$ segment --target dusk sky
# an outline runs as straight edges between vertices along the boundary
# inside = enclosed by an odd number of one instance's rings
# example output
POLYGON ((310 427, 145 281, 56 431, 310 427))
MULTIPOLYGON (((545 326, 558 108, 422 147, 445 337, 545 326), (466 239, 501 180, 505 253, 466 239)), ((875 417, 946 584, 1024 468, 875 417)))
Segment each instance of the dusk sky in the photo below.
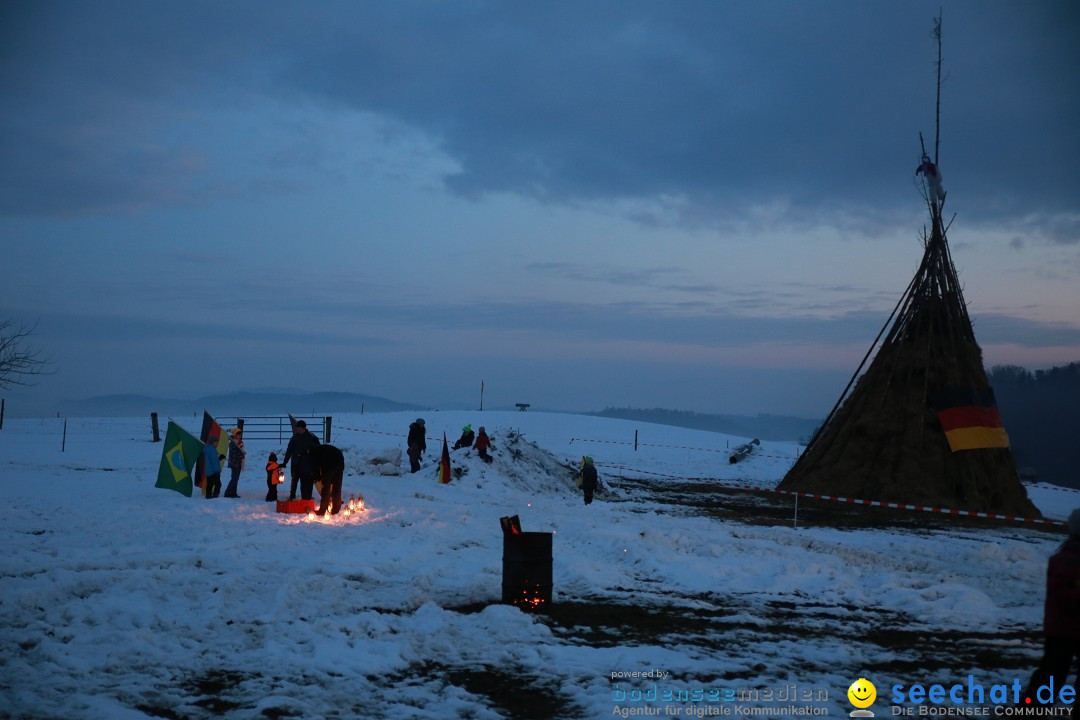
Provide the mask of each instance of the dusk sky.
POLYGON ((951 245, 987 367, 1011 362, 1033 369, 1080 360, 1080 2, 929 1, 732 1, 448 2, 145 2, 6 0, 0 7, 0 316, 37 329, 32 341, 56 370, 25 391, 3 393, 10 411, 115 392, 179 398, 266 387, 361 392, 434 407, 477 402, 483 380, 486 406, 594 410, 609 406, 659 407, 719 413, 826 414, 915 272, 928 213, 915 182, 920 130, 932 146, 934 135, 934 17, 943 6, 945 75, 940 154, 951 245))

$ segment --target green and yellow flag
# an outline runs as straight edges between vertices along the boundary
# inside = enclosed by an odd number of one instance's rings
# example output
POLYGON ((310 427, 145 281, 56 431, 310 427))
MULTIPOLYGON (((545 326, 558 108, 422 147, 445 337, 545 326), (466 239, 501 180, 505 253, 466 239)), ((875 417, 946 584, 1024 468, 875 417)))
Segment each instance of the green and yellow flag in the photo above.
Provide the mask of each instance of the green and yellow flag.
POLYGON ((201 442, 170 420, 165 440, 156 487, 174 490, 189 497, 193 495, 193 484, 191 474, 196 462, 202 451, 203 446, 201 442))

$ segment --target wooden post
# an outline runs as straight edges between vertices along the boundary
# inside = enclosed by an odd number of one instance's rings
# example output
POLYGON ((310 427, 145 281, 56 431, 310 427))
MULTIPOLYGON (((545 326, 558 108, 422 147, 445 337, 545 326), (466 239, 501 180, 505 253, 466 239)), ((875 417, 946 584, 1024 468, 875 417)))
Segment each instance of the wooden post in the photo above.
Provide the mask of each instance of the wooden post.
POLYGON ((66 448, 67 421, 65 417, 64 422, 62 441, 62 452, 64 452, 66 448))
POLYGON ((636 452, 638 449, 638 431, 636 428, 635 432, 634 449, 636 452))
POLYGON ((363 403, 362 402, 361 409, 361 413, 359 414, 363 415, 364 413, 365 404, 363 403))
POLYGON ((5 400, 0 398, 0 429, 2 429, 3 425, 5 406, 5 400))
POLYGON ((483 379, 481 383, 480 400, 480 405, 479 409, 482 413, 483 409, 484 383, 483 379))
POLYGON ((799 495, 796 491, 795 496, 794 514, 793 523, 793 528, 797 530, 797 523, 798 503, 798 499, 799 495))
POLYGON ((331 440, 332 416, 325 416, 324 421, 324 444, 330 444, 331 440))
POLYGON ((242 418, 237 418, 237 427, 243 432, 245 420, 242 418))
POLYGON ((152 442, 160 442, 161 437, 160 439, 158 416, 157 412, 152 412, 150 418, 151 418, 152 436, 152 442))

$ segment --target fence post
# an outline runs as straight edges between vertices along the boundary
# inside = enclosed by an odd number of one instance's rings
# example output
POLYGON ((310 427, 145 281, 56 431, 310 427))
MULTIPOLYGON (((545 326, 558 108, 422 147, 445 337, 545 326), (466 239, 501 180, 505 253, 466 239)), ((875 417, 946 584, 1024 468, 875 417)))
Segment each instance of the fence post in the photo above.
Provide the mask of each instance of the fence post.
POLYGON ((242 432, 244 428, 244 422, 245 422, 243 418, 237 418, 237 426, 242 432))
POLYGON ((331 438, 332 416, 325 416, 324 421, 324 444, 330 444, 331 438))
POLYGON ((158 413, 152 411, 151 416, 152 438, 152 442, 160 442, 160 437, 159 430, 158 413))
POLYGON ((634 449, 636 452, 638 449, 638 431, 636 428, 635 432, 634 449))
POLYGON ((61 451, 64 452, 66 448, 67 421, 66 417, 64 420, 63 432, 62 443, 62 447, 61 451))
POLYGON ((2 429, 3 425, 5 406, 5 399, 0 399, 0 429, 2 429))

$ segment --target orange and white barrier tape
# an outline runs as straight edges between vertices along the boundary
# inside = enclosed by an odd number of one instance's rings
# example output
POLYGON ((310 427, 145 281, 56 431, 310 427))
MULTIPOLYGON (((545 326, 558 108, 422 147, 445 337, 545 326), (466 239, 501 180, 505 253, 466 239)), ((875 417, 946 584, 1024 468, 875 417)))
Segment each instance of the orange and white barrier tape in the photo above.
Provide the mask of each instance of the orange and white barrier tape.
POLYGON ((1043 483, 1031 483, 1030 487, 1036 487, 1041 490, 1045 490, 1075 493, 1080 493, 1080 489, 1056 486, 1043 483))
POLYGON ((1065 522, 1043 518, 1035 518, 938 507, 826 495, 797 491, 783 490, 773 487, 757 486, 746 483, 716 478, 692 478, 645 471, 622 466, 598 463, 600 465, 616 469, 680 480, 713 482, 737 489, 776 493, 785 495, 876 507, 937 513, 960 516, 1063 527, 1067 526, 1065 522))
MULTIPOLYGON (((703 452, 710 452, 730 455, 734 453, 734 449, 699 448, 699 447, 667 445, 662 444, 636 443, 625 441, 599 440, 571 437, 570 443, 579 442, 620 445, 629 445, 637 447, 647 447, 673 449, 687 450, 703 452)), ((755 451, 750 457, 766 457, 794 461, 798 458, 791 456, 772 455, 755 451)))

